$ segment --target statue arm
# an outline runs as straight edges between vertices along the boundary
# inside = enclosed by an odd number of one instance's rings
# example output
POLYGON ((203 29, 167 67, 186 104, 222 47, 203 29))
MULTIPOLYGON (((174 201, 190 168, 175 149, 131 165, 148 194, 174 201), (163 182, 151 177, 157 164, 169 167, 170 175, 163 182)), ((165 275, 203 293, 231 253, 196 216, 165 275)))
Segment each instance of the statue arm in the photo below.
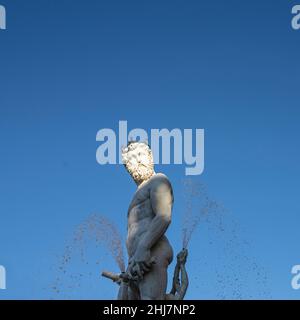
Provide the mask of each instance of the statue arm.
POLYGON ((177 296, 177 300, 183 300, 184 297, 186 293, 188 286, 189 282, 188 277, 188 275, 186 271, 185 264, 181 264, 180 268, 181 270, 181 284, 178 290, 177 296))
POLYGON ((166 295, 166 300, 183 300, 183 299, 185 295, 189 284, 188 275, 185 266, 188 253, 187 249, 182 249, 182 250, 177 256, 177 261, 174 272, 172 289, 171 289, 170 293, 166 295))
POLYGON ((180 263, 177 261, 174 272, 172 284, 172 288, 170 292, 170 294, 171 294, 175 295, 178 290, 179 290, 180 282, 179 276, 181 267, 180 268, 180 263))

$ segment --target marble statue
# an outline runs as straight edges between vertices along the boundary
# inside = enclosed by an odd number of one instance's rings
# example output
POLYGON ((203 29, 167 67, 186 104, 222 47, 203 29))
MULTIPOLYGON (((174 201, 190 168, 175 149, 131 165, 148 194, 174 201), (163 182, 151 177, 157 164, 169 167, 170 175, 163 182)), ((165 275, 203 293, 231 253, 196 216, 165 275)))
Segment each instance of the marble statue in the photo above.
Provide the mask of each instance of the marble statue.
POLYGON ((122 149, 122 159, 126 169, 136 183, 137 188, 134 194, 128 210, 127 238, 126 243, 128 258, 128 265, 127 270, 119 275, 114 275, 104 272, 103 275, 117 282, 120 286, 118 299, 125 300, 160 300, 183 299, 187 289, 188 283, 188 279, 185 267, 187 255, 187 249, 183 249, 177 256, 177 262, 174 273, 172 291, 166 295, 167 283, 167 275, 168 267, 173 259, 173 250, 165 234, 171 222, 172 209, 174 198, 171 183, 165 174, 154 172, 153 156, 148 144, 140 142, 130 142, 127 147, 122 149))

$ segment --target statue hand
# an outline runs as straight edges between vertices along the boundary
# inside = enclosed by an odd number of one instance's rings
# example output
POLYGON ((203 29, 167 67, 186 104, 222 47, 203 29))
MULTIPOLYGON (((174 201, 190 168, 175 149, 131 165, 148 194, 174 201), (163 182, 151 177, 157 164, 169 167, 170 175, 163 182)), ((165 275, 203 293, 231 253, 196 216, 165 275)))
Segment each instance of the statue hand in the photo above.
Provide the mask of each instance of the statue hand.
POLYGON ((134 280, 140 280, 143 278, 144 274, 150 271, 151 267, 154 262, 154 259, 151 259, 151 255, 150 250, 144 249, 139 249, 141 250, 137 250, 128 266, 128 273, 132 278, 134 280))
POLYGON ((185 249, 183 249, 178 253, 177 258, 178 263, 183 264, 185 264, 187 259, 188 251, 188 250, 184 248, 185 249))

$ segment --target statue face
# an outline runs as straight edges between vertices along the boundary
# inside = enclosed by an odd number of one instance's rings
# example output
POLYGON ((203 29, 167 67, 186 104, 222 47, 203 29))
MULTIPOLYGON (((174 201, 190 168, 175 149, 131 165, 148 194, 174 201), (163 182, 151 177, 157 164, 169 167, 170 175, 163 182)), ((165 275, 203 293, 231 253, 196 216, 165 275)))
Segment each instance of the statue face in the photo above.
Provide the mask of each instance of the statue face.
POLYGON ((126 168, 129 173, 138 184, 144 181, 149 179, 154 173, 154 166, 152 153, 150 147, 146 143, 136 142, 130 142, 127 147, 122 150, 122 159, 124 164, 126 168))

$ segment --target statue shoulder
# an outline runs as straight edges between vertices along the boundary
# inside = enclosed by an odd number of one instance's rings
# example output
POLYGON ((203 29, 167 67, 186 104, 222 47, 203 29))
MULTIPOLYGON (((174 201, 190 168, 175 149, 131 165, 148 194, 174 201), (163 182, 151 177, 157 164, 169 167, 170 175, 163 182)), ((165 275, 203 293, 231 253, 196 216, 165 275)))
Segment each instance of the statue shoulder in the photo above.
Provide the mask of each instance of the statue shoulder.
POLYGON ((170 180, 169 179, 165 174, 161 173, 157 173, 150 179, 153 181, 151 181, 154 186, 162 184, 166 184, 171 186, 170 180))
POLYGON ((173 198, 173 193, 172 186, 170 181, 166 175, 162 173, 157 173, 150 179, 152 180, 150 186, 151 191, 156 193, 167 192, 171 193, 173 198))

